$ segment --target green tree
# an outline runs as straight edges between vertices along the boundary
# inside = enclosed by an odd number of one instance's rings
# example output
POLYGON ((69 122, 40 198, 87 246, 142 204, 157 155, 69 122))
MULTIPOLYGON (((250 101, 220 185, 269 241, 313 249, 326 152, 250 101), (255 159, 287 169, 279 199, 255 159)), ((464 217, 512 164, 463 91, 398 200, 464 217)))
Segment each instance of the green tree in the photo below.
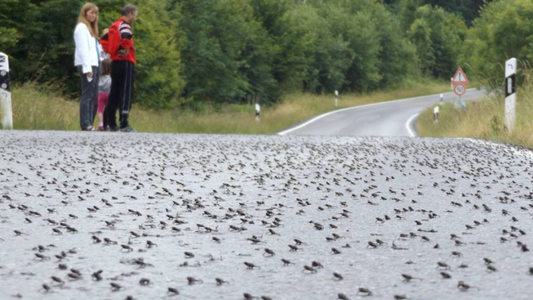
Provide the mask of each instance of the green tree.
POLYGON ((15 50, 15 46, 22 37, 22 36, 18 29, 16 28, 11 20, 11 13, 15 12, 7 7, 12 7, 17 4, 18 0, 2 0, 2 6, 0 10, 0 51, 10 54, 15 50), (5 5, 5 9, 3 8, 5 5))
POLYGON ((220 3, 228 16, 237 11, 239 18, 231 17, 232 21, 239 21, 239 23, 235 23, 234 27, 241 28, 243 33, 240 37, 243 43, 243 48, 236 60, 242 62, 239 68, 239 73, 246 79, 246 86, 243 90, 243 95, 234 101, 243 102, 247 100, 255 102, 266 103, 272 103, 277 101, 281 94, 278 84, 273 75, 274 59, 279 49, 273 38, 255 17, 254 9, 250 3, 237 0, 229 0, 220 3))
POLYGON ((493 0, 424 0, 424 4, 427 4, 441 7, 450 12, 455 13, 463 18, 468 25, 470 25, 474 19, 479 16, 479 12, 483 5, 492 1, 493 0))
POLYGON ((431 74, 431 70, 435 62, 435 55, 432 43, 431 36, 431 29, 429 25, 426 20, 422 19, 417 19, 411 26, 409 33, 410 33, 411 39, 416 48, 417 55, 418 59, 418 69, 423 73, 427 74, 431 74))
POLYGON ((480 18, 475 21, 473 26, 468 33, 468 37, 464 45, 462 61, 469 66, 468 70, 475 77, 488 79, 487 83, 494 86, 500 86, 503 79, 504 69, 503 63, 508 59, 515 57, 520 61, 532 63, 533 59, 533 21, 533 2, 526 0, 504 0, 492 2, 482 10, 480 18))
POLYGON ((17 43, 21 36, 18 31, 14 28, 10 28, 0 27, 0 45, 3 45, 2 46, 1 50, 10 53, 14 50, 14 47, 17 43))
POLYGON ((370 89, 381 88, 385 88, 398 83, 404 78, 409 77, 414 74, 414 68, 416 57, 416 53, 414 47, 410 44, 404 30, 401 28, 399 19, 387 9, 384 5, 370 1, 348 1, 348 10, 352 15, 361 12, 368 16, 368 22, 375 24, 369 31, 378 48, 376 64, 380 80, 371 82, 370 89), (365 7, 359 7, 363 3, 365 7))
POLYGON ((332 33, 327 19, 319 15, 317 9, 311 5, 303 5, 292 12, 291 18, 293 23, 299 25, 305 44, 305 56, 308 60, 307 74, 304 81, 304 89, 307 91, 320 93, 325 92, 331 92, 337 89, 339 90, 344 86, 346 79, 345 73, 351 65, 352 59, 348 43, 340 36, 336 36, 332 33))
MULTIPOLYGON (((424 5, 438 6, 463 18, 468 25, 471 25, 474 19, 478 17, 480 11, 484 5, 493 1, 494 0, 385 0, 384 2, 392 6, 398 11, 408 8, 408 11, 413 12, 413 4, 417 7, 424 5)), ((410 22, 408 25, 413 24, 410 22)), ((403 15, 404 17, 407 15, 403 15)))
POLYGON ((291 17, 291 9, 297 9, 298 5, 294 6, 291 0, 252 0, 251 3, 254 10, 254 14, 255 18, 266 32, 273 46, 273 51, 272 72, 274 77, 282 91, 292 90, 300 88, 305 77, 307 69, 307 60, 305 56, 305 42, 303 38, 303 31, 301 27, 296 24, 291 17))
POLYGON ((46 1, 28 0, 2 0, 0 11, 0 23, 3 28, 0 33, 1 40, 8 40, 7 44, 0 43, 2 48, 6 46, 10 58, 13 80, 17 82, 24 81, 30 78, 46 81, 64 82, 68 85, 73 86, 73 82, 68 75, 75 73, 73 53, 73 31, 82 1, 74 0, 50 0, 46 1))
POLYGON ((379 83, 382 77, 379 71, 379 59, 378 54, 381 49, 377 32, 377 24, 374 22, 372 10, 372 1, 343 0, 337 5, 330 5, 329 2, 324 2, 326 6, 318 10, 323 13, 325 18, 330 24, 331 31, 334 36, 338 36, 347 42, 350 53, 351 62, 347 71, 344 90, 353 91, 362 91, 375 88, 379 83))
POLYGON ((396 9, 400 24, 404 30, 409 30, 411 26, 414 22, 416 18, 416 13, 417 9, 421 6, 421 0, 400 0, 397 4, 396 9))
POLYGON ((203 99, 216 103, 236 103, 248 101, 275 102, 281 94, 278 83, 274 77, 275 59, 281 48, 275 44, 275 40, 255 17, 254 9, 249 2, 237 0, 186 0, 181 3, 181 14, 180 21, 186 34, 186 39, 181 53, 185 63, 185 75, 187 79, 185 95, 197 99, 203 99))
POLYGON ((185 95, 199 100, 220 101, 239 98, 245 95, 244 91, 247 87, 247 81, 238 71, 242 63, 236 60, 244 46, 242 35, 243 28, 232 28, 238 20, 225 24, 226 20, 230 21, 232 16, 219 7, 220 3, 215 0, 186 0, 181 3, 181 14, 180 21, 186 37, 182 50, 182 57, 185 64, 184 73, 187 80, 185 90, 185 95))
MULTIPOLYGON (((320 40, 330 46, 336 45, 334 49, 340 52, 331 55, 335 63, 339 63, 340 67, 334 64, 335 70, 341 71, 343 82, 337 82, 333 85, 340 85, 341 90, 350 91, 362 91, 375 89, 381 87, 386 87, 399 82, 403 78, 412 74, 415 57, 415 52, 406 39, 395 17, 383 4, 370 0, 340 0, 335 2, 320 0, 310 0, 310 4, 323 24, 316 26, 323 28, 324 35, 320 40), (327 41, 335 38, 335 42, 327 41)), ((334 88, 330 84, 325 87, 324 91, 330 91, 334 88)), ((315 26, 309 27, 313 30, 315 26)), ((321 46, 327 49, 328 46, 321 46)))
POLYGON ((410 29, 410 33, 411 39, 416 46, 421 69, 424 73, 433 75, 438 78, 449 78, 457 68, 459 55, 461 52, 462 45, 466 37, 467 27, 463 20, 439 7, 434 7, 426 5, 418 8, 415 16, 416 18, 410 29))
POLYGON ((380 43, 380 50, 378 54, 379 62, 379 71, 382 77, 379 87, 384 88, 390 87, 401 83, 404 79, 412 77, 416 71, 416 49, 409 41, 407 36, 401 27, 400 22, 393 14, 385 10, 380 6, 377 11, 375 19, 379 20, 380 26, 376 26, 380 43))
POLYGON ((181 103, 180 96, 185 84, 185 82, 180 73, 183 67, 179 48, 180 36, 179 25, 177 21, 170 18, 169 11, 169 7, 165 6, 165 1, 155 0, 144 0, 139 3, 140 20, 135 26, 137 57, 138 62, 137 67, 137 101, 148 106, 159 108, 163 108, 181 103), (175 30, 168 30, 172 28, 175 30))

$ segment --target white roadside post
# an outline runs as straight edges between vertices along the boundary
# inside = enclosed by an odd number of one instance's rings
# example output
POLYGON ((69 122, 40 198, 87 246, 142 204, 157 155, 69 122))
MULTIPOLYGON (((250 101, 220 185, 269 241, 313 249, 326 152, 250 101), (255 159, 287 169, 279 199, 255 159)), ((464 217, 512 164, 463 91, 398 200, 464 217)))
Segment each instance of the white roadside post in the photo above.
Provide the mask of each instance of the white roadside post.
POLYGON ((335 90, 335 107, 339 106, 338 105, 338 96, 339 94, 337 90, 335 90))
POLYGON ((440 94, 440 103, 441 105, 444 101, 444 95, 442 94, 440 94))
POLYGON ((260 120, 260 106, 257 102, 255 105, 255 119, 258 123, 260 120))
POLYGON ((437 123, 438 123, 439 115, 439 107, 437 104, 434 108, 434 122, 437 123))
POLYGON ((3 129, 13 129, 12 110, 11 97, 9 77, 9 65, 8 56, 5 54, 0 52, 0 115, 2 123, 3 129))
POLYGON ((505 124, 507 129, 510 133, 513 131, 515 123, 516 99, 516 76, 517 62, 516 58, 512 58, 506 62, 506 66, 505 75, 506 79, 505 90, 506 99, 505 100, 505 124))

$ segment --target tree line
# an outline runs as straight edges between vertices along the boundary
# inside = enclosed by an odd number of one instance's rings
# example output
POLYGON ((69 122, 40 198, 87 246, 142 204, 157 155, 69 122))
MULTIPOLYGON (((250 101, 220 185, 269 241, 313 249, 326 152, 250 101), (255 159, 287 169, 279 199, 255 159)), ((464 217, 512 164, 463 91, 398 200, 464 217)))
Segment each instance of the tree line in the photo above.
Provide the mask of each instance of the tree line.
MULTIPOLYGON (((529 0, 466 1, 461 0, 180 0, 138 0, 139 21, 133 26, 138 58, 136 88, 136 102, 148 107, 165 108, 204 102, 216 104, 258 102, 264 104, 276 103, 284 93, 295 91, 319 93, 367 91, 392 87, 403 79, 423 77, 449 79, 459 65, 473 74, 489 77, 498 75, 501 62, 506 56, 532 60, 533 56, 533 3, 529 0)), ((30 80, 61 83, 74 99, 77 94, 79 77, 73 65, 73 31, 80 8, 85 1, 75 0, 0 0, 0 50, 10 55, 13 81, 21 83, 30 80)), ((126 2, 122 0, 100 0, 95 2, 100 8, 100 29, 106 28, 119 17, 118 11, 126 2)))

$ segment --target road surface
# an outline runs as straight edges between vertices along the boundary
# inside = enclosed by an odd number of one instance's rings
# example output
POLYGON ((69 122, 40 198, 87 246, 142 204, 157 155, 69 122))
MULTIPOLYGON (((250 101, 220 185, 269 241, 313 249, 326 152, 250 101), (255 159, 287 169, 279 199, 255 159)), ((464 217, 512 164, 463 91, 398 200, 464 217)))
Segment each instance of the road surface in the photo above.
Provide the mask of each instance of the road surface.
POLYGON ((30 131, 0 131, 0 299, 318 299, 484 299, 531 299, 533 230, 533 161, 530 151, 475 140, 457 139, 416 139, 401 137, 252 136, 30 131))
MULTIPOLYGON (((440 99, 440 95, 432 95, 393 101, 360 106, 339 110, 321 115, 310 120, 279 133, 281 135, 289 134, 294 135, 346 136, 415 136, 416 134, 413 124, 416 117, 422 111, 439 103, 440 99)), ((470 89, 467 94, 463 97, 469 100, 477 99, 484 95, 484 92, 474 89, 470 89)), ((444 99, 446 102, 455 101, 458 97, 453 93, 444 93, 444 99)))

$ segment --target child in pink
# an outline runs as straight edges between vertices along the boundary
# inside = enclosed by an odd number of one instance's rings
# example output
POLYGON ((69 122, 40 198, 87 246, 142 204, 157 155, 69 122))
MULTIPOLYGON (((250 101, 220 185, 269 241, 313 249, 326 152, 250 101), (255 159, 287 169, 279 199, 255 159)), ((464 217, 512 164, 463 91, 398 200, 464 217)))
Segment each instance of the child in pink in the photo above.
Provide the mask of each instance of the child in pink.
POLYGON ((98 109, 97 109, 99 125, 98 130, 101 131, 106 131, 107 123, 104 119, 104 109, 108 102, 109 93, 111 88, 111 75, 110 77, 111 69, 111 59, 106 59, 102 61, 101 68, 101 73, 99 79, 98 109))

